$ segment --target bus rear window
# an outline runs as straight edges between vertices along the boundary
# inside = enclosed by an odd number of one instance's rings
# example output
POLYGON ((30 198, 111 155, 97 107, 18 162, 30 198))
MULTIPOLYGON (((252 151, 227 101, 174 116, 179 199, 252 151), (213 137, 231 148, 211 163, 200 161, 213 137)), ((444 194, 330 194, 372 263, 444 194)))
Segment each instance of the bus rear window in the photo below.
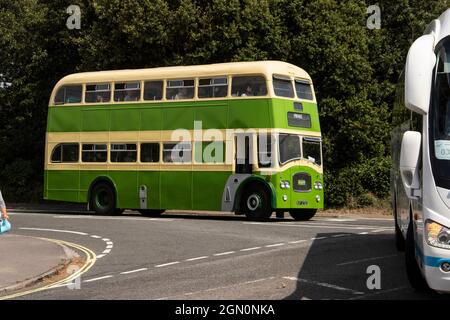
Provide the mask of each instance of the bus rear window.
POLYGON ((274 91, 276 96, 292 98, 295 96, 291 80, 287 78, 283 78, 278 76, 273 76, 273 85, 274 91))
POLYGON ((82 149, 82 161, 85 162, 106 162, 107 160, 107 145, 105 144, 83 144, 82 149))
POLYGON ((199 79, 198 98, 211 98, 226 97, 228 90, 228 79, 225 77, 217 77, 219 78, 199 79))
POLYGON ((261 96, 267 96, 267 90, 265 78, 261 76, 237 76, 232 78, 232 96, 235 97, 261 96))
POLYGON ((69 86, 64 86, 59 89, 55 97, 54 102, 54 103, 59 105, 61 104, 80 103, 82 99, 82 86, 80 85, 73 85, 69 86))
POLYGON ((167 80, 166 98, 169 100, 173 100, 192 99, 194 96, 194 80, 167 80))
POLYGON ((297 95, 298 98, 301 99, 309 100, 313 100, 313 95, 311 85, 309 81, 305 80, 300 80, 296 79, 295 82, 295 87, 297 95))
POLYGON ((126 83, 116 83, 115 86, 114 97, 114 101, 118 102, 123 101, 127 102, 128 101, 136 101, 140 100, 140 82, 130 82, 126 83))
POLYGON ((146 81, 144 85, 144 100, 148 101, 155 100, 153 101, 160 100, 161 100, 163 95, 163 81, 146 81))
POLYGON ((108 82, 107 84, 94 84, 86 85, 85 102, 90 103, 95 103, 110 102, 111 98, 111 86, 108 82))

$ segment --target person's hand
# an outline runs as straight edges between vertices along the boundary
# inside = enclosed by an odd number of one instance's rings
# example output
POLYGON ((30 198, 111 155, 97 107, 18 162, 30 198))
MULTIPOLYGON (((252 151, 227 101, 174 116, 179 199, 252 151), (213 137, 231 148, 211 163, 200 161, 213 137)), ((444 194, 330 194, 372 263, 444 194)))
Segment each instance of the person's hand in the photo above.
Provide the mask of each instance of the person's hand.
POLYGON ((3 216, 4 219, 9 220, 9 216, 6 212, 3 216))

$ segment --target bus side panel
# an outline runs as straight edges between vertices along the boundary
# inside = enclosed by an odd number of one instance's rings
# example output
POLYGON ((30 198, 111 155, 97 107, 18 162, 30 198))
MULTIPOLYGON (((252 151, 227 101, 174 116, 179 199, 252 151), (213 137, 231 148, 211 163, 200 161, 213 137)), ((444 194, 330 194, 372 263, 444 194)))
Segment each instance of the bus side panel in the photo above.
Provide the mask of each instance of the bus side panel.
POLYGON ((81 122, 81 111, 80 107, 62 106, 64 107, 50 107, 48 110, 48 117, 47 132, 79 132, 81 128, 80 126, 81 122))
MULTIPOLYGON (((163 130, 167 130, 186 129, 188 130, 192 128, 194 124, 194 108, 187 104, 186 105, 172 106, 168 106, 163 112, 163 130)), ((179 137, 174 137, 174 140, 178 141, 179 137)))
POLYGON ((161 130, 162 128, 162 110, 159 108, 154 107, 156 108, 146 109, 140 110, 141 114, 140 125, 140 131, 161 130))
POLYGON ((229 100, 229 111, 228 120, 229 128, 272 128, 272 123, 270 116, 271 112, 269 100, 265 99, 246 99, 244 100, 229 100))
POLYGON ((46 170, 46 191, 47 199, 74 202, 80 202, 78 196, 80 184, 79 175, 78 171, 74 170, 46 170))
POLYGON ((161 171, 161 201, 162 209, 167 209, 192 210, 192 171, 161 171))
POLYGON ((195 108, 195 121, 201 121, 202 125, 202 129, 227 129, 227 123, 228 105, 226 101, 221 101, 219 102, 212 102, 204 107, 199 107, 195 108))
MULTIPOLYGON (((138 174, 138 187, 144 184, 147 188, 147 209, 160 209, 164 208, 161 206, 160 179, 161 173, 158 171, 139 171, 138 174)), ((139 203, 136 208, 140 208, 139 203)))
POLYGON ((274 128, 282 128, 303 129, 301 130, 320 132, 320 125, 319 118, 317 103, 302 102, 302 111, 294 109, 294 103, 292 100, 278 99, 272 99, 272 107, 274 118, 274 128), (309 114, 311 119, 311 127, 309 128, 290 127, 288 124, 288 112, 292 112, 299 113, 309 114), (284 110, 284 112, 279 112, 280 110, 284 110))
POLYGON ((117 109, 111 110, 110 129, 112 131, 137 131, 139 126, 140 118, 140 109, 134 109, 131 105, 129 109, 117 109))
POLYGON ((114 183, 116 187, 117 198, 117 202, 116 206, 119 208, 139 208, 138 178, 138 174, 137 171, 114 171, 110 170, 108 175, 114 183))
MULTIPOLYGON (((100 110, 96 109, 84 109, 82 113, 82 131, 95 132, 101 131, 108 132, 110 127, 110 115, 111 111, 100 110)), ((126 119, 123 120, 126 121, 126 119)))
POLYGON ((229 176, 230 176, 231 172, 206 172, 193 172, 193 210, 202 210, 221 211, 222 199, 223 194, 225 185, 229 176))

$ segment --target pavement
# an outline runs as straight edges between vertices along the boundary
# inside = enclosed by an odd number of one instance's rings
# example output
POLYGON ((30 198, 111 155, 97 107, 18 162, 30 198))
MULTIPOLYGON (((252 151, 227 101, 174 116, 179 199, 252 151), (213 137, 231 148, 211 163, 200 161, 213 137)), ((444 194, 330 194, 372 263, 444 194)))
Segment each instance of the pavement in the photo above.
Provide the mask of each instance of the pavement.
POLYGON ((17 209, 10 214, 14 228, 9 235, 58 239, 79 245, 92 251, 96 256, 95 264, 78 279, 80 285, 74 290, 61 285, 15 298, 29 300, 118 299, 169 300, 206 299, 296 300, 349 299, 406 299, 449 300, 449 296, 415 292, 408 283, 404 263, 404 253, 395 251, 393 218, 364 216, 343 217, 317 216, 307 222, 273 218, 268 223, 251 222, 242 217, 231 214, 216 214, 200 212, 168 212, 157 218, 144 217, 133 211, 126 211, 122 216, 99 216, 89 213, 21 210, 17 209), (379 266, 381 285, 379 289, 368 288, 367 281, 371 275, 368 271, 371 266, 379 266))
POLYGON ((49 277, 58 273, 67 263, 73 257, 73 253, 61 245, 51 241, 28 236, 7 233, 0 235, 0 255, 1 259, 0 270, 0 295, 19 290, 38 283, 45 278, 49 277))

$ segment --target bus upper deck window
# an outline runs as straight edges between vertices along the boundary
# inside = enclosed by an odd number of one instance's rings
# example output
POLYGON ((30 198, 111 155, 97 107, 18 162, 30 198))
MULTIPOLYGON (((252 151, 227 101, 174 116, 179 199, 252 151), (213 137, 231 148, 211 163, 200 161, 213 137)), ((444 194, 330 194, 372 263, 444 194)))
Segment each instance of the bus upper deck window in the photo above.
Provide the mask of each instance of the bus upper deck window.
POLYGON ((232 96, 237 97, 259 96, 263 96, 267 95, 267 88, 265 78, 262 76, 237 76, 232 78, 232 96))
POLYGON ((144 84, 144 100, 148 101, 155 100, 161 100, 163 95, 163 81, 146 81, 144 84))
POLYGON ((275 76, 274 74, 273 79, 273 85, 274 91, 276 96, 292 98, 295 96, 292 84, 292 82, 289 77, 275 76))
POLYGON ((79 103, 81 102, 82 98, 82 86, 80 85, 67 85, 69 86, 64 86, 59 89, 55 97, 54 102, 54 103, 58 105, 62 104, 79 103))
POLYGON ((199 79, 198 98, 211 98, 226 97, 228 93, 228 79, 225 77, 216 77, 218 78, 199 79))
POLYGON ((111 98, 111 85, 108 83, 104 84, 94 84, 86 85, 85 102, 90 103, 95 103, 110 102, 111 98))
POLYGON ((63 163, 78 162, 79 156, 79 144, 77 143, 64 143, 62 144, 58 144, 53 150, 51 158, 51 162, 54 163, 63 163))
POLYGON ((137 149, 136 144, 111 144, 111 148, 110 155, 111 162, 136 162, 137 158, 137 149))
POLYGON ((140 82, 130 82, 126 83, 116 83, 115 86, 114 97, 114 101, 118 102, 123 101, 128 102, 135 101, 139 101, 140 99, 140 82))
POLYGON ((82 162, 106 162, 107 160, 107 145, 105 144, 83 144, 82 147, 82 162))
POLYGON ((166 95, 166 99, 170 100, 174 100, 191 99, 194 97, 194 81, 193 79, 189 79, 187 80, 168 80, 167 83, 166 95))
POLYGON ((300 99, 313 100, 313 95, 311 85, 309 81, 307 80, 302 80, 296 79, 295 82, 295 87, 298 99, 299 98, 300 99))

